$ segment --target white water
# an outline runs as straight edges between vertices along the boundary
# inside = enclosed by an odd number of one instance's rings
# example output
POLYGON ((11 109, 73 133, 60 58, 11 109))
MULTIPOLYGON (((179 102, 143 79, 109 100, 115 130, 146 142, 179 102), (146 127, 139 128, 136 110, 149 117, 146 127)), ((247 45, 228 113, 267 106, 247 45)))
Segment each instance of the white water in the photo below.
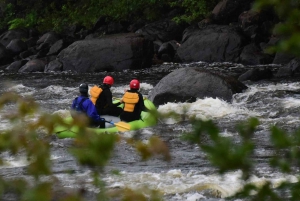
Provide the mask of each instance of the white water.
MULTIPOLYGON (((262 124, 261 126, 266 130, 272 125, 279 123, 297 127, 300 121, 299 115, 281 115, 280 110, 299 110, 300 106, 300 101, 299 96, 295 95, 287 96, 273 96, 276 92, 284 90, 296 91, 300 90, 300 82, 290 83, 250 85, 250 88, 243 93, 235 95, 232 104, 219 99, 208 98, 200 99, 193 103, 169 103, 159 106, 158 111, 162 116, 171 112, 177 114, 176 118, 165 118, 161 117, 160 122, 169 125, 174 125, 174 130, 183 133, 190 130, 191 126, 182 127, 181 125, 176 125, 184 118, 209 119, 218 120, 226 122, 244 120, 250 117, 259 117, 262 124)), ((111 189, 128 187, 135 189, 139 189, 147 194, 149 189, 157 190, 165 195, 170 195, 173 200, 179 200, 194 201, 208 198, 205 190, 210 190, 210 195, 220 198, 225 198, 239 191, 245 184, 240 178, 242 172, 230 172, 222 176, 215 174, 208 174, 198 168, 189 168, 184 170, 171 168, 166 171, 143 171, 137 172, 121 171, 119 175, 106 174, 103 178, 107 185, 111 189)), ((77 87, 68 87, 53 85, 48 86, 42 89, 36 89, 33 87, 27 87, 22 84, 18 84, 10 87, 5 91, 14 91, 23 96, 37 96, 37 102, 42 105, 45 104, 57 104, 58 100, 62 107, 52 112, 67 112, 70 104, 77 92, 77 87)), ((252 175, 248 182, 259 186, 268 181, 271 182, 274 187, 279 185, 282 181, 288 180, 293 182, 297 181, 296 175, 285 175, 278 172, 271 172, 267 169, 262 168, 257 170, 257 175, 252 175)), ((86 171, 79 174, 70 176, 66 174, 55 175, 66 186, 73 188, 77 186, 84 185, 92 189, 91 184, 90 172, 86 171)), ((10 157, 6 158, 4 168, 24 167, 29 163, 25 158, 15 157, 10 157)), ((0 130, 8 128, 9 124, 2 116, 14 110, 12 106, 0 111, 0 130)), ((120 96, 128 86, 126 84, 116 87, 112 87, 112 92, 120 96)), ((142 135, 149 137, 156 134, 155 130, 148 128, 142 130, 142 135)), ((228 131, 225 129, 221 129, 221 134, 226 137, 231 137, 237 134, 228 131)), ((141 83, 141 90, 149 91, 154 87, 147 83, 141 83)), ((133 132, 126 132, 123 137, 132 137, 133 132)), ((55 160, 64 156, 59 156, 53 155, 51 160, 55 160)), ((195 152, 200 151, 198 147, 195 147, 195 152)), ((256 150, 264 153, 265 150, 256 150)))

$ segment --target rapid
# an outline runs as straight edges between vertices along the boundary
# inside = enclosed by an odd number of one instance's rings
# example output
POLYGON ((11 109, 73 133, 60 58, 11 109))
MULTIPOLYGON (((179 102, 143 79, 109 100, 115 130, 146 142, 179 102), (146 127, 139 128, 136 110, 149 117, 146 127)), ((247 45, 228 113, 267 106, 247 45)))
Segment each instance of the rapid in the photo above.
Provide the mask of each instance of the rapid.
MULTIPOLYGON (((138 189, 147 193, 146 189, 152 189, 160 191, 163 195, 164 200, 178 200, 195 201, 200 200, 219 201, 237 192, 246 184, 241 178, 241 171, 229 172, 223 175, 218 174, 216 168, 211 166, 205 155, 197 145, 190 144, 180 138, 183 134, 192 130, 192 125, 188 120, 192 118, 213 120, 218 127, 222 136, 229 138, 237 144, 240 139, 234 127, 240 122, 245 121, 251 117, 257 117, 260 123, 253 139, 256 144, 254 159, 256 166, 248 182, 259 186, 268 181, 275 187, 283 181, 297 181, 297 175, 283 174, 269 167, 268 162, 271 154, 275 151, 270 147, 269 132, 270 126, 275 125, 289 132, 299 128, 300 118, 300 79, 278 80, 273 79, 256 82, 247 81, 243 83, 249 88, 242 93, 235 94, 231 103, 215 98, 207 97, 191 103, 169 103, 158 106, 158 112, 162 115, 157 126, 143 129, 136 133, 132 131, 120 134, 127 138, 136 137, 146 142, 152 136, 158 136, 166 142, 170 150, 171 156, 171 161, 167 162, 157 158, 153 158, 147 161, 143 161, 133 148, 125 142, 117 143, 113 155, 103 174, 103 179, 108 189, 129 188, 138 189), (175 113, 177 118, 162 116, 171 112, 175 113), (110 173, 115 170, 119 171, 118 175, 110 173)), ((200 62, 189 64, 177 64, 167 63, 147 69, 139 70, 128 70, 121 72, 107 72, 88 74, 79 74, 67 72, 61 73, 43 73, 13 74, 0 72, 0 95, 7 91, 13 91, 25 97, 32 96, 39 105, 41 110, 48 113, 67 113, 72 101, 78 94, 78 87, 80 83, 87 83, 90 87, 96 84, 100 84, 104 76, 110 73, 115 79, 115 83, 112 88, 112 92, 115 97, 121 97, 132 78, 138 78, 141 82, 141 93, 146 97, 160 79, 177 68, 187 68, 192 66, 219 71, 225 74, 236 77, 251 68, 266 66, 245 66, 239 64, 223 63, 215 63, 211 64, 200 62)), ((92 192, 96 191, 91 184, 90 169, 78 165, 73 157, 67 152, 67 148, 72 146, 72 139, 59 139, 54 136, 51 143, 54 176, 60 181, 62 186, 72 189, 82 187, 92 192), (75 171, 72 175, 68 174, 69 170, 75 171)), ((28 163, 25 156, 14 157, 7 153, 3 153, 5 164, 0 167, 0 175, 6 178, 12 178, 20 176, 26 177, 25 171, 28 163)), ((4 116, 14 110, 14 106, 10 105, 0 110, 0 130, 6 129, 10 126, 4 116)), ((279 66, 268 65, 268 67, 276 70, 279 66)))

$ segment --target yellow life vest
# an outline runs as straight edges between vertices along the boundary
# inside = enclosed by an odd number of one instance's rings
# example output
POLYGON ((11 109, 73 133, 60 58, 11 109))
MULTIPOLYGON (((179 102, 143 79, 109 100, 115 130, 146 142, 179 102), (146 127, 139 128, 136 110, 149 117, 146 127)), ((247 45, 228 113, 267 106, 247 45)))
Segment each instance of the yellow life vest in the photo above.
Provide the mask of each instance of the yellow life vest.
POLYGON ((100 89, 99 87, 95 85, 96 86, 93 86, 90 90, 90 96, 91 96, 90 98, 94 105, 95 105, 98 98, 102 92, 103 91, 101 87, 100 89))
POLYGON ((129 112, 133 112, 134 110, 134 106, 135 108, 136 103, 138 103, 139 99, 139 97, 137 93, 134 93, 126 92, 123 97, 122 99, 125 104, 124 107, 124 111, 129 112))

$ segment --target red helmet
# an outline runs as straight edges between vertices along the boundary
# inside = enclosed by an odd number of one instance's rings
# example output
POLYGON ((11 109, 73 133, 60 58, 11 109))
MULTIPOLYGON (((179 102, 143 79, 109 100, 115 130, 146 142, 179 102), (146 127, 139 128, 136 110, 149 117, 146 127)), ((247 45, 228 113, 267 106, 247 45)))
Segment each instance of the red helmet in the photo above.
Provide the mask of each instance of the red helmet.
POLYGON ((114 80, 111 76, 107 76, 103 79, 103 83, 106 84, 113 85, 114 84, 114 80))
POLYGON ((130 88, 133 89, 139 89, 140 88, 140 84, 138 80, 137 79, 133 79, 130 83, 130 88))

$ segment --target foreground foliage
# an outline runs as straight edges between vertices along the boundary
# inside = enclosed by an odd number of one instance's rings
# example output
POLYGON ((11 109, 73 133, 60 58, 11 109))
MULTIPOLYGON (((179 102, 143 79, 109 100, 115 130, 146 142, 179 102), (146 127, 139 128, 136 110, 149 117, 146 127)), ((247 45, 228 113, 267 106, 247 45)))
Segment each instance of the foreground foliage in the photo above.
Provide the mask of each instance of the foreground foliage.
MULTIPOLYGON (((111 157, 115 144, 122 140, 117 134, 96 134, 92 131, 86 129, 87 122, 87 118, 83 116, 76 116, 72 124, 65 124, 63 118, 57 114, 39 114, 39 106, 32 98, 28 97, 24 98, 14 93, 5 93, 0 96, 0 111, 5 107, 11 107, 9 114, 2 113, 0 118, 10 121, 11 127, 4 130, 0 130, 0 166, 5 164, 5 152, 14 157, 25 155, 28 161, 26 172, 26 179, 21 175, 13 179, 8 179, 4 176, 0 176, 0 198, 8 193, 13 194, 19 200, 45 200, 60 200, 64 201, 71 200, 83 200, 85 196, 81 193, 81 189, 75 189, 73 193, 68 192, 66 188, 60 187, 60 183, 53 177, 52 166, 51 153, 53 129, 58 125, 70 126, 74 125, 78 126, 81 132, 74 140, 74 145, 69 150, 79 165, 91 168, 91 178, 93 178, 93 184, 96 189, 100 189, 97 195, 97 200, 108 200, 111 198, 118 198, 124 200, 147 200, 146 196, 139 192, 129 189, 122 189, 111 194, 106 193, 105 185, 101 179, 103 169, 111 157), (59 189, 60 194, 57 198, 57 190, 59 189)), ((136 147, 137 152, 141 154, 141 159, 147 159, 155 155, 162 155, 166 161, 170 159, 169 151, 165 144, 157 137, 152 137, 147 144, 141 142, 133 139, 127 140, 131 146, 136 147)), ((159 192, 154 191, 150 191, 149 199, 153 201, 157 201, 161 200, 159 192)), ((75 173, 70 170, 70 174, 75 173)))
MULTIPOLYGON (((27 174, 27 179, 21 177, 10 180, 0 176, 0 196, 13 192, 21 200, 83 200, 85 196, 80 193, 80 189, 56 197, 57 191, 55 187, 60 185, 52 176, 51 145, 51 136, 56 125, 65 124, 61 116, 53 114, 37 114, 39 106, 32 99, 21 97, 14 93, 6 93, 0 96, 0 111, 4 107, 11 107, 16 109, 0 117, 11 121, 12 128, 0 131, 0 163, 5 166, 4 153, 8 153, 14 156, 25 154, 28 159, 27 174), (34 180, 27 180, 30 175, 34 180)), ((246 184, 255 167, 255 162, 252 156, 256 147, 253 140, 253 135, 259 123, 258 119, 252 117, 246 122, 237 125, 236 129, 242 139, 237 145, 229 138, 221 136, 218 129, 212 121, 197 121, 193 122, 194 127, 193 132, 184 135, 184 139, 198 144, 202 151, 206 153, 209 161, 223 174, 229 171, 241 170, 246 184)), ((74 146, 69 150, 80 165, 91 168, 91 176, 95 188, 99 189, 96 200, 109 200, 115 198, 123 200, 162 200, 160 194, 156 191, 150 190, 147 196, 141 192, 137 192, 132 189, 121 189, 108 193, 101 178, 103 169, 111 157, 115 144, 122 140, 117 134, 96 134, 86 128, 87 119, 82 116, 76 116, 72 125, 78 126, 82 132, 74 139, 74 146)), ((294 173, 300 166, 300 129, 292 133, 287 133, 273 125, 270 129, 270 137, 274 153, 270 158, 270 166, 284 173, 294 173)), ((266 183, 261 186, 256 186, 250 183, 245 185, 243 190, 237 193, 234 198, 246 198, 252 200, 300 200, 300 182, 291 183, 287 181, 275 188, 270 183, 266 183)), ((161 155, 167 162, 171 157, 167 146, 159 137, 150 137, 148 144, 132 139, 126 139, 127 143, 135 148, 140 154, 142 160, 146 160, 156 155, 161 155)), ((60 191, 64 190, 63 186, 60 191)))
POLYGON ((254 9, 259 10, 266 8, 272 7, 275 11, 280 19, 281 23, 277 24, 273 31, 274 35, 282 39, 276 46, 271 48, 270 52, 274 53, 275 52, 283 52, 287 53, 292 54, 299 57, 300 55, 300 24, 299 20, 300 16, 300 1, 296 0, 288 0, 284 1, 280 0, 256 0, 254 5, 254 9))
MULTIPOLYGON (((243 174, 242 179, 247 183, 242 190, 232 197, 237 198, 247 198, 247 200, 259 201, 268 200, 276 201, 299 200, 300 198, 300 182, 283 182, 276 188, 267 182, 261 186, 257 186, 248 182, 247 182, 251 174, 256 167, 254 159, 252 158, 255 148, 255 144, 252 138, 255 131, 260 122, 255 118, 250 118, 248 121, 238 125, 237 130, 241 139, 240 143, 236 144, 228 138, 220 136, 218 129, 212 121, 198 121, 194 123, 194 131, 183 136, 184 139, 197 144, 201 147, 202 151, 206 153, 208 158, 213 165, 218 168, 220 174, 232 171, 241 170, 243 174), (209 137, 209 143, 205 140, 204 142, 202 138, 206 138, 209 137)), ((279 170, 283 173, 289 173, 294 174, 300 168, 300 129, 290 134, 283 131, 275 126, 270 127, 271 140, 273 149, 275 150, 270 158, 269 165, 274 168, 275 171, 279 170)))

